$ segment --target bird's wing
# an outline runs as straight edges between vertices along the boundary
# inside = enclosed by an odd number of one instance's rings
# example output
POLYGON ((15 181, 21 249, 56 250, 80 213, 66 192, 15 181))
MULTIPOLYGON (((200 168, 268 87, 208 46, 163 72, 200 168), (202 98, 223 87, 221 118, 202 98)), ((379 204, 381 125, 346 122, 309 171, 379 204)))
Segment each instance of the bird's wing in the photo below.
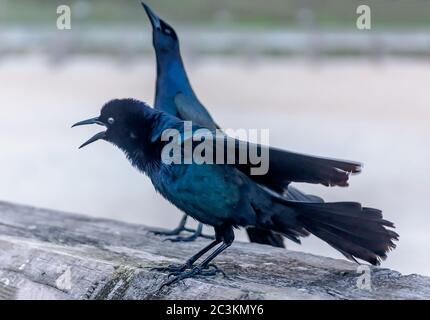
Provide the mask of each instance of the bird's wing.
POLYGON ((174 101, 179 115, 182 120, 187 121, 191 121, 195 124, 209 129, 214 129, 218 128, 217 124, 216 124, 207 110, 197 99, 192 99, 188 97, 182 93, 178 93, 175 97, 174 101))
POLYGON ((321 184, 327 186, 348 186, 348 180, 351 173, 355 174, 361 172, 361 164, 356 162, 341 160, 319 157, 291 152, 275 148, 269 148, 268 152, 269 156, 269 173, 263 179, 273 180, 277 184, 282 184, 290 182, 303 182, 317 184, 321 184))
MULTIPOLYGON (((232 138, 221 132, 207 131, 204 141, 199 143, 209 143, 212 145, 206 149, 210 153, 212 149, 217 155, 221 151, 226 163, 233 163, 240 170, 249 176, 253 180, 274 190, 279 192, 286 189, 290 182, 302 182, 316 184, 321 184, 327 186, 348 186, 349 175, 361 172, 361 164, 356 162, 319 157, 297 153, 270 147, 259 144, 255 144, 232 138), (251 169, 260 165, 260 163, 252 164, 248 157, 250 148, 254 148, 259 155, 267 155, 266 158, 262 157, 260 161, 268 161, 268 169, 267 173, 260 175, 252 174, 251 169), (246 161, 242 161, 245 156, 246 161)), ((216 159, 216 155, 212 154, 213 159, 216 159)), ((188 136, 186 139, 193 138, 188 136)))

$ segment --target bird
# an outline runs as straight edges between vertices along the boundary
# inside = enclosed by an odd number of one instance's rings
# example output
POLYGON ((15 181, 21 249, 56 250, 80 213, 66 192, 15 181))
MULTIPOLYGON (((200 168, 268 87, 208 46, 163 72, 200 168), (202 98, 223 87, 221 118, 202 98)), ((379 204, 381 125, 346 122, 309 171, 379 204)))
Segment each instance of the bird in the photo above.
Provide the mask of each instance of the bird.
MULTIPOLYGON (((154 106, 157 110, 163 111, 181 119, 191 121, 196 124, 209 129, 220 129, 205 106, 200 101, 193 89, 186 71, 181 54, 179 39, 177 33, 173 27, 162 19, 145 3, 141 3, 146 12, 152 27, 152 35, 153 45, 156 56, 156 90, 154 106)), ((251 242, 271 245, 277 247, 285 247, 282 236, 271 231, 252 227, 248 227, 246 231, 251 242)), ((290 186, 285 190, 282 183, 281 187, 271 183, 269 187, 274 191, 283 194, 285 193, 287 198, 294 200, 301 200, 322 202, 320 198, 311 195, 307 195, 290 186)), ((177 235, 184 231, 191 231, 185 227, 187 219, 185 214, 180 221, 180 225, 171 231, 163 232, 156 231, 157 234, 166 235, 177 235)), ((199 224, 196 230, 191 236, 185 237, 178 236, 168 240, 175 241, 192 241, 202 235, 202 224, 199 224)), ((350 171, 357 171, 358 164, 350 171)), ((265 180, 261 177, 252 177, 258 180, 265 180)))
MULTIPOLYGON (((201 104, 193 90, 189 80, 181 57, 178 37, 174 29, 158 17, 152 9, 146 3, 141 2, 149 18, 153 31, 153 46, 156 54, 157 68, 157 74, 154 107, 184 120, 188 120, 209 128, 218 128, 207 109, 201 104), (179 96, 185 97, 194 103, 188 105, 178 104, 179 96), (184 108, 180 109, 182 105, 184 108)), ((174 229, 170 231, 157 231, 156 234, 165 235, 178 235, 183 231, 194 231, 186 227, 187 215, 183 215, 178 226, 174 229)), ((179 236, 169 239, 171 241, 192 241, 202 236, 203 224, 198 224, 197 228, 189 237, 183 237, 179 236)))
MULTIPOLYGON (((348 259, 358 262, 357 258, 377 266, 387 256, 387 252, 395 248, 395 242, 400 235, 393 231, 394 223, 384 219, 381 210, 363 206, 357 202, 312 202, 288 200, 263 185, 252 180, 246 173, 250 166, 242 163, 199 163, 195 161, 166 163, 164 153, 165 147, 171 143, 165 139, 166 132, 177 132, 171 140, 175 138, 182 154, 185 154, 184 143, 189 139, 193 139, 185 129, 184 121, 151 107, 144 102, 134 99, 112 99, 102 107, 99 116, 76 123, 73 127, 96 124, 105 127, 105 130, 96 134, 80 146, 80 149, 99 140, 104 140, 118 147, 135 168, 148 176, 157 192, 179 209, 200 222, 213 227, 215 232, 215 239, 181 265, 172 265, 157 269, 170 272, 173 277, 165 281, 160 288, 171 285, 181 280, 198 276, 212 276, 221 271, 216 267, 211 267, 212 260, 231 246, 234 240, 234 228, 253 226, 279 233, 296 243, 300 243, 300 238, 313 234, 339 251, 348 259), (210 250, 210 254, 199 263, 196 261, 210 250)), ((271 171, 272 162, 277 165, 279 159, 269 158, 269 171, 264 177, 269 180, 272 175, 279 181, 314 181, 320 168, 314 169, 324 163, 344 163, 338 160, 324 159, 277 149, 277 153, 285 153, 285 159, 291 159, 282 166, 275 166, 275 171, 271 171)), ((238 140, 215 133, 206 137, 205 141, 233 140, 216 147, 228 155, 244 145, 238 140)), ((210 129, 193 124, 193 135, 202 128, 211 133, 210 129)), ((248 147, 268 148, 266 146, 247 143, 248 147)))

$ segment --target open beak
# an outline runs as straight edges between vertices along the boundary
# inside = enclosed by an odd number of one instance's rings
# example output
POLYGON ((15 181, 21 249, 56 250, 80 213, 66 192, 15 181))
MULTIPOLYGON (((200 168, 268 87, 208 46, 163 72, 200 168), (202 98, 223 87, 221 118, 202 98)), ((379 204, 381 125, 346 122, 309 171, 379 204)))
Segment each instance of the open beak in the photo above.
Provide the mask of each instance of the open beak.
POLYGON ((94 118, 93 118, 86 120, 75 123, 72 127, 72 128, 75 127, 85 125, 89 125, 94 124, 103 125, 104 127, 104 123, 100 121, 98 117, 94 118))
POLYGON ((147 14, 152 26, 154 30, 159 29, 161 28, 160 19, 150 7, 143 2, 141 2, 141 3, 145 10, 147 14))
MULTIPOLYGON (((96 141, 105 139, 106 137, 106 132, 104 131, 98 133, 92 137, 78 148, 80 149, 96 141)), ((105 126, 105 124, 104 123, 100 121, 98 117, 94 118, 78 122, 72 126, 72 128, 75 127, 85 125, 97 124, 100 125, 105 126)))
POLYGON ((106 132, 102 131, 104 132, 100 132, 95 135, 79 147, 79 149, 80 149, 96 141, 105 139, 106 137, 106 132))

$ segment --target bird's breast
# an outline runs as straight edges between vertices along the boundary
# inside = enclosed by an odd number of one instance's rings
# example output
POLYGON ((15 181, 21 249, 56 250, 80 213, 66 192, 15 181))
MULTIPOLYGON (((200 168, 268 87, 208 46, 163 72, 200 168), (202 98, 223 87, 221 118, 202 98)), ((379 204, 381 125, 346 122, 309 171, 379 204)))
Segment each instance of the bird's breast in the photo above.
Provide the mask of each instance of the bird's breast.
POLYGON ((235 213, 240 202, 241 193, 238 184, 234 183, 231 176, 227 171, 227 167, 215 165, 171 165, 163 168, 155 175, 151 179, 157 191, 178 208, 199 221, 211 225, 218 225, 231 218, 235 213))

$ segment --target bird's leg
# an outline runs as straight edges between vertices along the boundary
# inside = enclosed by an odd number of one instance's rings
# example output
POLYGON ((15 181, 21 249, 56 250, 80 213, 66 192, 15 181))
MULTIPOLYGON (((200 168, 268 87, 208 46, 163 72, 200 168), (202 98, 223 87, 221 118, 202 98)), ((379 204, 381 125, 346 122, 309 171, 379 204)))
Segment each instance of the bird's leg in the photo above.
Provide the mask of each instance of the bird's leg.
POLYGON ((199 223, 197 228, 192 235, 186 237, 182 236, 178 236, 174 238, 169 238, 165 239, 166 241, 177 242, 190 242, 194 241, 199 237, 210 239, 214 239, 214 237, 213 236, 205 235, 202 232, 203 228, 203 224, 199 223))
POLYGON ((174 274, 178 272, 182 272, 186 270, 191 268, 195 262, 196 261, 203 255, 217 245, 223 241, 220 239, 216 239, 197 253, 187 260, 184 264, 180 265, 171 265, 166 267, 162 267, 154 268, 151 270, 165 272, 169 272, 172 274, 174 274))
POLYGON ((220 246, 201 263, 190 270, 187 271, 186 269, 178 272, 174 271, 171 275, 176 275, 175 277, 165 282, 161 285, 160 289, 164 287, 164 286, 168 286, 178 281, 197 276, 213 276, 220 272, 225 275, 224 272, 219 269, 214 265, 214 269, 208 269, 210 262, 217 256, 229 247, 232 244, 222 243, 222 245, 220 246))
POLYGON ((184 231, 193 232, 195 231, 191 229, 185 227, 187 219, 187 215, 184 214, 180 221, 179 226, 174 229, 170 231, 153 231, 151 232, 157 235, 162 235, 167 236, 172 235, 179 235, 179 234, 184 231))
MULTIPOLYGON (((178 281, 197 276, 213 276, 220 272, 224 274, 224 273, 214 265, 211 266, 215 267, 211 270, 207 270, 211 262, 216 257, 229 247, 230 247, 234 240, 234 233, 232 227, 228 227, 222 231, 224 231, 223 238, 223 243, 198 265, 193 267, 191 270, 184 270, 171 273, 177 276, 167 281, 162 284, 160 288, 161 290, 164 286, 168 286, 178 281)), ((216 228, 215 230, 218 238, 218 233, 216 228)), ((212 246, 216 245, 214 241, 212 246)), ((209 248, 206 252, 210 250, 209 248)))

